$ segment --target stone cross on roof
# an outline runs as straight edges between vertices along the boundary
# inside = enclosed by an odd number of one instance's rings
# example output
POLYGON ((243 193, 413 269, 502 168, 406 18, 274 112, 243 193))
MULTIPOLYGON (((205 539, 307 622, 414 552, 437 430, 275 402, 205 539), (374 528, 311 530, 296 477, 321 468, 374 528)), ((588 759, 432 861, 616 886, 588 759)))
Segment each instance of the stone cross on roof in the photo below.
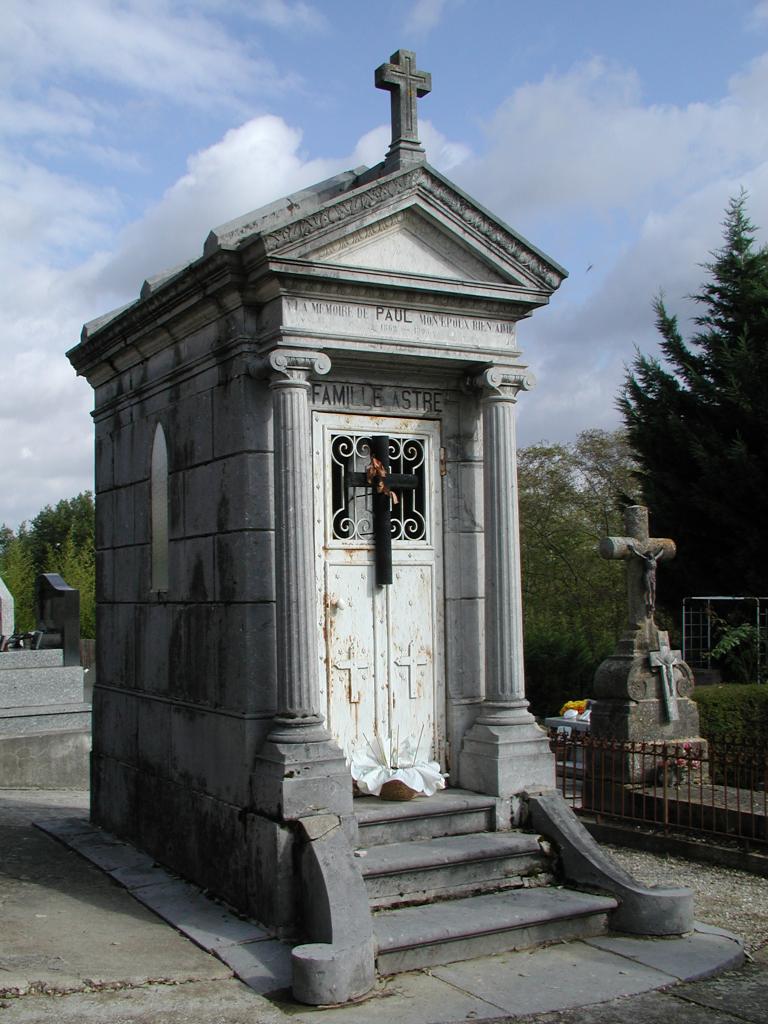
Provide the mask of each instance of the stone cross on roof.
POLYGON ((424 162, 426 153, 418 138, 417 99, 431 92, 431 74, 416 69, 416 57, 414 52, 401 49, 391 55, 390 62, 379 66, 375 72, 375 86, 391 93, 392 140, 386 157, 385 166, 387 171, 397 170, 424 162))
POLYGON ((630 506, 625 511, 625 528, 627 536, 601 538, 599 552, 604 559, 628 559, 627 572, 629 623, 632 629, 642 625, 647 621, 653 621, 656 595, 656 566, 659 561, 673 559, 676 553, 676 544, 670 539, 649 537, 648 510, 642 506, 630 506))

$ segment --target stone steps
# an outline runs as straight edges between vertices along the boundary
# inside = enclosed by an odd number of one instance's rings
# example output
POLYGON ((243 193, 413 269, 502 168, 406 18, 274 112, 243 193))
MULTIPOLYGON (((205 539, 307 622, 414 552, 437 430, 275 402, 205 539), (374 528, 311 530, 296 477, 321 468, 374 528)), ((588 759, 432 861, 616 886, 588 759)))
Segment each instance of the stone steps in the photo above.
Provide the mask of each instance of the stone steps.
POLYGON ((552 880, 547 858, 543 855, 536 836, 514 832, 498 833, 483 832, 475 835, 459 835, 375 846, 364 852, 360 865, 372 908, 376 909, 407 903, 430 901, 530 885, 544 885, 552 880))
POLYGON ((408 802, 386 802, 373 797, 357 797, 353 804, 359 828, 360 846, 367 848, 378 845, 429 839, 444 836, 495 831, 496 802, 494 798, 460 790, 447 790, 427 799, 417 798, 408 802))
POLYGON ((607 930, 607 915, 618 906, 616 899, 564 889, 553 885, 552 862, 542 849, 537 835, 513 831, 495 831, 499 803, 494 798, 459 790, 449 790, 429 798, 400 803, 360 797, 354 801, 361 847, 355 852, 370 902, 377 953, 377 969, 380 974, 391 974, 551 942, 598 935, 607 930))
POLYGON ((618 906, 616 898, 551 887, 547 888, 521 889, 381 912, 374 915, 373 921, 377 952, 377 969, 380 974, 390 974, 508 951, 527 948, 544 943, 599 935, 607 929, 607 914, 618 906))

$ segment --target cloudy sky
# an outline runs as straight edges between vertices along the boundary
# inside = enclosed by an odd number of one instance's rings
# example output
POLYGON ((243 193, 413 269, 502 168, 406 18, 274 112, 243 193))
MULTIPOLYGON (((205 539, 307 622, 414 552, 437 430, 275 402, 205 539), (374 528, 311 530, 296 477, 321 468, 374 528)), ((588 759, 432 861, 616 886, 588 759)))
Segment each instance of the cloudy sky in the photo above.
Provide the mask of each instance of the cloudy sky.
POLYGON ((613 401, 635 345, 648 352, 657 345, 650 302, 659 289, 684 320, 692 312, 686 297, 702 280, 700 264, 719 243, 722 214, 729 197, 746 187, 752 220, 768 229, 768 0, 550 0, 543 6, 519 0, 52 0, 3 0, 0 40, 0 434, 4 458, 0 484, 0 521, 16 527, 46 505, 92 486, 91 391, 86 382, 76 378, 63 353, 78 341, 81 324, 136 297, 144 278, 199 254, 209 228, 346 167, 382 160, 389 141, 389 97, 373 87, 373 69, 399 47, 416 50, 419 67, 432 73, 434 91, 420 102, 420 123, 430 162, 571 272, 549 307, 521 326, 520 339, 540 384, 521 404, 521 442, 571 439, 580 429, 618 425, 613 401))

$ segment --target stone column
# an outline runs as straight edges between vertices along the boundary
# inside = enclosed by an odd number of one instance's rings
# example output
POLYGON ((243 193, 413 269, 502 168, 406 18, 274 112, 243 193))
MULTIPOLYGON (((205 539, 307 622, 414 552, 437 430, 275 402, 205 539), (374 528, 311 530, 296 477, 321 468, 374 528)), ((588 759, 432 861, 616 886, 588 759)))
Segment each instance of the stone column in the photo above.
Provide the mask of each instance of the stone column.
POLYGON ((274 414, 274 482, 277 676, 277 714, 255 764, 252 789, 257 809, 286 821, 327 810, 344 816, 352 813, 351 779, 341 752, 326 729, 320 707, 313 511, 313 466, 310 404, 310 376, 329 373, 331 363, 326 354, 301 350, 277 349, 249 370, 253 376, 269 375, 274 414))
POLYGON ((485 652, 486 696, 473 726, 465 736, 460 757, 460 783, 467 788, 507 798, 523 791, 555 786, 554 762, 545 733, 536 725, 525 698, 516 447, 516 404, 518 392, 530 389, 534 381, 527 375, 492 366, 473 380, 474 386, 480 390, 483 426, 485 588, 485 652))
POLYGON ((269 356, 274 418, 275 556, 278 671, 278 708, 270 738, 290 742, 302 742, 306 738, 328 739, 319 705, 313 504, 313 460, 309 401, 310 373, 320 375, 330 372, 330 360, 322 353, 287 352, 278 350, 269 356))

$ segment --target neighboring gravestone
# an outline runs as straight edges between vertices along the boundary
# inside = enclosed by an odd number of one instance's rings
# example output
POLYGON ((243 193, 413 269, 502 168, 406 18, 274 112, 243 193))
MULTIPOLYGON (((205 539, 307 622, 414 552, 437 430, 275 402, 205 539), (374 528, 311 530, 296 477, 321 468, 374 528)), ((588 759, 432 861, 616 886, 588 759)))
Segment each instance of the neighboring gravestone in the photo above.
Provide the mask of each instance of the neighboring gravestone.
POLYGON ((3 637, 9 636, 14 633, 14 599, 1 577, 0 580, 0 643, 3 637))
MULTIPOLYGON (((306 922, 299 909, 326 897, 318 888, 306 894, 297 849, 303 833, 324 841, 307 819, 316 818, 337 846, 331 861, 341 869, 355 835, 350 769, 344 759, 374 737, 411 739, 421 758, 438 760, 456 784, 496 797, 504 828, 519 809, 519 793, 554 785, 554 757, 525 700, 515 438, 516 403, 532 385, 517 342, 516 324, 548 301, 565 272, 427 164, 418 137, 416 99, 431 87, 410 51, 400 50, 376 72, 376 84, 392 93, 392 142, 384 162, 350 170, 213 230, 193 263, 146 281, 136 302, 87 325, 68 358, 95 388, 98 639, 95 693, 92 818, 287 937, 299 935, 306 922), (346 839, 325 824, 326 816, 345 827, 346 839)), ((371 983, 372 948, 358 933, 347 959, 371 983)), ((322 977, 310 947, 304 979, 322 977)), ((344 986, 344 999, 365 990, 363 981, 344 986)))
POLYGON ((54 573, 36 580, 37 611, 40 628, 49 627, 46 649, 38 647, 39 633, 17 634, 13 648, 0 652, 0 787, 87 788, 89 779, 90 723, 90 706, 84 699, 84 680, 78 657, 71 655, 79 634, 79 626, 71 621, 71 610, 79 602, 79 594, 54 573), (69 644, 69 657, 62 645, 69 644))
POLYGON ((641 506, 632 506, 625 510, 625 536, 602 538, 599 551, 603 558, 624 560, 626 567, 629 622, 615 653, 600 664, 594 678, 594 696, 596 700, 591 712, 591 732, 593 736, 642 741, 700 741, 698 709, 690 696, 694 686, 693 674, 678 651, 671 651, 667 633, 658 629, 655 618, 657 566, 676 555, 675 543, 670 539, 649 537, 648 510, 641 506))
POLYGON ((58 573, 44 573, 39 575, 36 581, 36 603, 38 618, 38 630, 42 632, 41 648, 60 648, 63 653, 63 665, 68 666, 77 666, 81 665, 80 652, 80 610, 79 591, 69 586, 58 573))

